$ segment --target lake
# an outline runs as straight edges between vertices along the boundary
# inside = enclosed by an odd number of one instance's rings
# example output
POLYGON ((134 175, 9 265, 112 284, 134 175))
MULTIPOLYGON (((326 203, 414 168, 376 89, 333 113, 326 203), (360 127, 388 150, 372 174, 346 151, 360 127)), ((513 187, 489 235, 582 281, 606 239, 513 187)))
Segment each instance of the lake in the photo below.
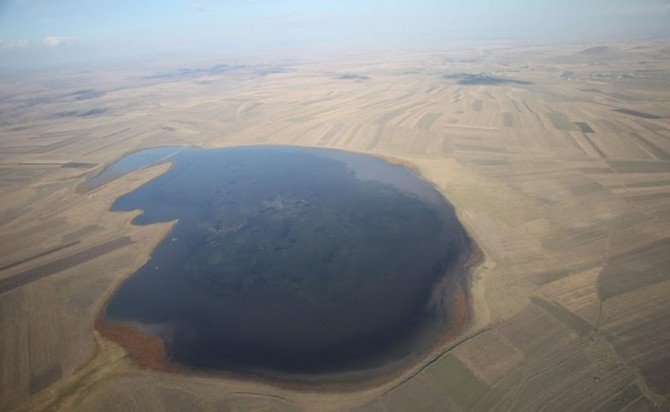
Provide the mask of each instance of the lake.
POLYGON ((136 226, 176 220, 171 232, 160 242, 145 265, 126 279, 115 291, 104 309, 104 323, 129 325, 162 340, 168 362, 194 371, 221 371, 264 376, 311 376, 380 369, 427 352, 449 328, 453 287, 470 252, 469 240, 449 204, 433 186, 400 165, 374 157, 334 150, 273 146, 253 146, 221 149, 161 148, 143 156, 140 151, 110 166, 95 178, 96 185, 138 168, 163 158, 174 165, 169 171, 114 201, 111 211, 142 210, 133 222, 136 226))

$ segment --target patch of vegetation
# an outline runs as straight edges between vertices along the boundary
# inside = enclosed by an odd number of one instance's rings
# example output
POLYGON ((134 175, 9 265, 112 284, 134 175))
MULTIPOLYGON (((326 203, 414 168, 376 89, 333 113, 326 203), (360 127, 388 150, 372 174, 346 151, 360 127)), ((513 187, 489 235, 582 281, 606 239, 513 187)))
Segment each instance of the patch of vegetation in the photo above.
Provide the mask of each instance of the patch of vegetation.
POLYGON ((614 111, 621 113, 630 115, 646 119, 661 119, 662 117, 655 115, 651 114, 623 108, 617 108, 619 109, 614 109, 614 111))
POLYGON ((580 336, 587 336, 594 328, 587 322, 581 318, 557 304, 548 302, 538 298, 531 298, 532 302, 543 309, 552 316, 568 326, 576 332, 580 336))
POLYGON ((365 81, 370 79, 370 76, 366 75, 358 74, 346 73, 348 74, 343 74, 339 76, 340 79, 345 80, 365 81))
POLYGON ((435 363, 427 370, 427 374, 432 378, 436 385, 452 398, 460 408, 466 411, 471 409, 491 388, 476 376, 453 354, 447 354, 435 363))
POLYGON ((495 85, 512 84, 525 85, 532 84, 532 82, 523 80, 513 79, 480 73, 456 73, 454 74, 449 74, 442 76, 446 79, 452 79, 457 80, 459 85, 495 85))

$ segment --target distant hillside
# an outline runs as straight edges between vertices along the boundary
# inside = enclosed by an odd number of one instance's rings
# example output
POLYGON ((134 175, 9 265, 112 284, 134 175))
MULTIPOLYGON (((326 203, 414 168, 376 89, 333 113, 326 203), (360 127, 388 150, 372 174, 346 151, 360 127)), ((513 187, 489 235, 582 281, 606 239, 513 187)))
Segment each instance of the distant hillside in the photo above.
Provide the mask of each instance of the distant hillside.
POLYGON ((621 49, 617 47, 607 46, 593 46, 595 47, 590 47, 566 56, 559 57, 555 60, 564 63, 570 63, 574 64, 577 63, 600 62, 608 62, 621 59, 630 58, 636 54, 621 49))
POLYGON ((610 54, 613 52, 613 49, 608 46, 595 46, 597 47, 593 47, 582 50, 579 54, 583 55, 600 56, 610 54))

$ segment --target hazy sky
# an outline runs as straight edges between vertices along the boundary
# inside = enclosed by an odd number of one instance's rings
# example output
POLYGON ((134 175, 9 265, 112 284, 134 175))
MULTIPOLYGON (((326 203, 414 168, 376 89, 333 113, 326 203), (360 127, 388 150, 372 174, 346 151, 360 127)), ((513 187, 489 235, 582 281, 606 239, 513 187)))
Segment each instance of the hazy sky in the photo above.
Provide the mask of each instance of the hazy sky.
POLYGON ((130 60, 144 56, 186 53, 193 54, 214 53, 218 55, 259 50, 285 50, 432 45, 455 40, 507 39, 544 42, 586 40, 601 41, 670 36, 670 2, 666 0, 342 0, 145 0, 0 0, 0 67, 28 65, 35 66, 81 63, 108 60, 130 60))

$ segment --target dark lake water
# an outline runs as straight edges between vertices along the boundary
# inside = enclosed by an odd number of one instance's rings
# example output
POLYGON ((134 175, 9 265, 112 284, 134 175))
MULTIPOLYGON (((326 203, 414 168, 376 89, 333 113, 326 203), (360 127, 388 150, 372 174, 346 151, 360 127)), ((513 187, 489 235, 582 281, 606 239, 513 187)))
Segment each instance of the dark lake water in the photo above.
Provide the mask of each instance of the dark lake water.
MULTIPOLYGON (((434 286, 463 255, 468 239, 449 205, 433 187, 404 168, 376 158, 333 150, 264 146, 217 149, 180 148, 168 157, 175 165, 164 174, 114 201, 112 211, 143 210, 133 223, 139 225, 178 220, 171 233, 155 248, 148 262, 116 289, 105 310, 105 322, 127 322, 164 340, 169 360, 192 369, 268 373, 320 374, 374 368, 407 356, 416 350, 415 340, 428 328, 445 328, 444 320, 427 308, 434 286)), ((107 169, 118 173, 118 164, 107 169)))

